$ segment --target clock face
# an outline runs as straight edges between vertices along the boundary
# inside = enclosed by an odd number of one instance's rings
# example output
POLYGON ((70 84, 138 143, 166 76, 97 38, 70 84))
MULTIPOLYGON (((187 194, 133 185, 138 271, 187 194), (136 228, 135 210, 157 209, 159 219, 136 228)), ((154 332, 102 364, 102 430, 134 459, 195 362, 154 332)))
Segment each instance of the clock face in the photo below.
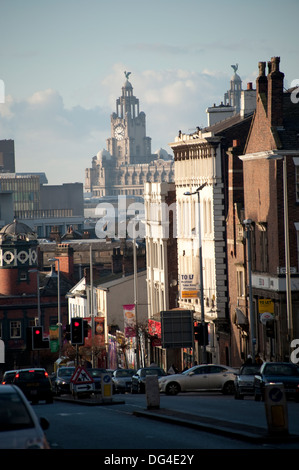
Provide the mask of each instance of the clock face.
POLYGON ((123 139, 124 135, 124 128, 120 125, 118 125, 115 129, 115 137, 118 141, 119 140, 123 139))

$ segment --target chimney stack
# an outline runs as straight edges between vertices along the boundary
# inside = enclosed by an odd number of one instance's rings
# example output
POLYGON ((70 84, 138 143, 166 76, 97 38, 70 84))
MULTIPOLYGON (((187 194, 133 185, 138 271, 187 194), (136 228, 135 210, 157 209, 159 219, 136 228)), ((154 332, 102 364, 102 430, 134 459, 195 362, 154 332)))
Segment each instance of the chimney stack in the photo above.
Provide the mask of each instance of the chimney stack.
POLYGON ((272 57, 270 62, 268 62, 269 71, 268 76, 268 95, 267 112, 268 118, 270 122, 271 127, 276 126, 283 126, 283 83, 284 75, 279 69, 280 57, 272 57))
POLYGON ((268 84, 266 75, 265 74, 266 63, 264 62, 259 62, 258 66, 259 68, 259 75, 256 80, 256 93, 257 99, 261 98, 263 102, 263 97, 266 101, 267 97, 267 88, 268 90, 267 84, 268 84))

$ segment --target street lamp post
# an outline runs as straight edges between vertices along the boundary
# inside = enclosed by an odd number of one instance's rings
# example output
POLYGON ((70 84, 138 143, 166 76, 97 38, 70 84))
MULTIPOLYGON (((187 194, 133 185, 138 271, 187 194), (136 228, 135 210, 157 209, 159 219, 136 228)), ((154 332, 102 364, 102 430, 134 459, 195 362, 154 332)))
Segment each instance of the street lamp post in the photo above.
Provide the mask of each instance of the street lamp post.
POLYGON ((41 326, 42 322, 41 321, 41 314, 40 297, 40 283, 39 270, 37 269, 31 269, 27 272, 32 273, 37 273, 37 298, 38 316, 38 326, 41 326))
POLYGON ((191 195, 197 194, 198 200, 198 229, 199 251, 199 274, 200 290, 201 312, 201 321, 203 336, 202 355, 203 363, 206 363, 206 340, 205 336, 206 332, 205 327, 205 322, 204 301, 204 297, 203 274, 202 251, 201 229, 201 225, 200 202, 200 191, 208 184, 205 182, 193 192, 185 192, 184 195, 193 196, 191 195))
POLYGON ((57 326, 58 324, 59 338, 59 358, 61 357, 61 353, 62 333, 62 326, 61 315, 60 296, 60 260, 57 258, 51 258, 47 261, 53 262, 57 262, 57 292, 58 300, 57 298, 58 312, 58 321, 57 326))
POLYGON ((284 214, 284 231, 285 253, 285 260, 286 282, 286 300, 287 316, 288 336, 289 344, 291 344, 293 337, 293 322, 292 303, 291 280, 290 258, 289 235, 289 227, 288 204, 288 196, 287 173, 287 159, 286 155, 282 155, 278 153, 278 154, 269 155, 267 158, 269 160, 283 160, 283 192, 284 214))
POLYGON ((248 267, 249 289, 249 301, 250 323, 251 346, 251 351, 252 361, 255 357, 255 348, 256 340, 255 336, 254 313, 253 308, 252 285, 252 271, 251 240, 251 226, 253 220, 249 219, 244 220, 244 224, 246 228, 247 246, 247 257, 248 267))
POLYGON ((138 370, 140 366, 139 349, 139 335, 138 314, 137 310, 138 304, 138 292, 137 267, 137 263, 136 242, 136 226, 135 228, 136 219, 134 219, 133 230, 133 254, 134 276, 134 299, 135 311, 136 333, 136 360, 137 370, 138 370))
POLYGON ((95 328, 94 307, 94 300, 93 273, 93 268, 92 249, 92 245, 90 245, 90 304, 91 324, 91 339, 92 343, 91 347, 92 361, 92 367, 95 367, 95 362, 94 333, 95 328))

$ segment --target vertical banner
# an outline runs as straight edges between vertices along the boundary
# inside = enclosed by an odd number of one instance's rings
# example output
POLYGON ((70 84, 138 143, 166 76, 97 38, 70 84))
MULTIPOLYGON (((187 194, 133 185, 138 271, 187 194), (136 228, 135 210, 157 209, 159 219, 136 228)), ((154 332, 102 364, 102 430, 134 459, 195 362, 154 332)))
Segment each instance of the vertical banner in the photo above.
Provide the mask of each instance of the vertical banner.
POLYGON ((59 327, 56 325, 51 325, 49 328, 50 349, 52 353, 53 352, 58 352, 59 350, 59 327))
POLYGON ((131 304, 127 305, 123 305, 124 321, 124 328, 125 336, 128 337, 135 337, 136 335, 136 325, 135 310, 135 306, 134 304, 131 304))
POLYGON ((149 334, 151 337, 151 343, 153 347, 160 346, 161 346, 161 322, 149 319, 148 322, 148 330, 149 334))

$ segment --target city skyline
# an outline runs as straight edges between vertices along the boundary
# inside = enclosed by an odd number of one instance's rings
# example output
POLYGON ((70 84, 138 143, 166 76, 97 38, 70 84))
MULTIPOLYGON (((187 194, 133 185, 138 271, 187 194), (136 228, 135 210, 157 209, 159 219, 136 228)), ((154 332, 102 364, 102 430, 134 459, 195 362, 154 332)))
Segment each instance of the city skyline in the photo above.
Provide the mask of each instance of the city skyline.
POLYGON ((187 0, 182 4, 175 0, 153 1, 149 4, 135 0, 107 2, 101 0, 46 2, 31 0, 26 2, 2 0, 0 23, 3 41, 0 46, 1 66, 0 78, 5 86, 4 102, 0 104, 0 139, 13 139, 15 144, 16 172, 46 172, 49 184, 83 182, 92 157, 100 150, 106 147, 106 140, 110 135, 110 114, 115 111, 115 101, 120 96, 125 77, 124 72, 129 71, 134 94, 140 101, 140 110, 146 113, 147 134, 152 140, 152 153, 162 147, 171 153, 168 144, 174 140, 179 130, 189 134, 198 126, 207 126, 206 107, 221 104, 233 73, 232 65, 237 64, 244 90, 248 81, 255 87, 259 61, 268 61, 273 56, 281 56, 281 70, 285 75, 285 88, 289 87, 299 76, 296 20, 299 6, 296 0, 252 2, 239 2, 232 0, 224 3, 218 0, 208 6, 200 0, 187 0))

